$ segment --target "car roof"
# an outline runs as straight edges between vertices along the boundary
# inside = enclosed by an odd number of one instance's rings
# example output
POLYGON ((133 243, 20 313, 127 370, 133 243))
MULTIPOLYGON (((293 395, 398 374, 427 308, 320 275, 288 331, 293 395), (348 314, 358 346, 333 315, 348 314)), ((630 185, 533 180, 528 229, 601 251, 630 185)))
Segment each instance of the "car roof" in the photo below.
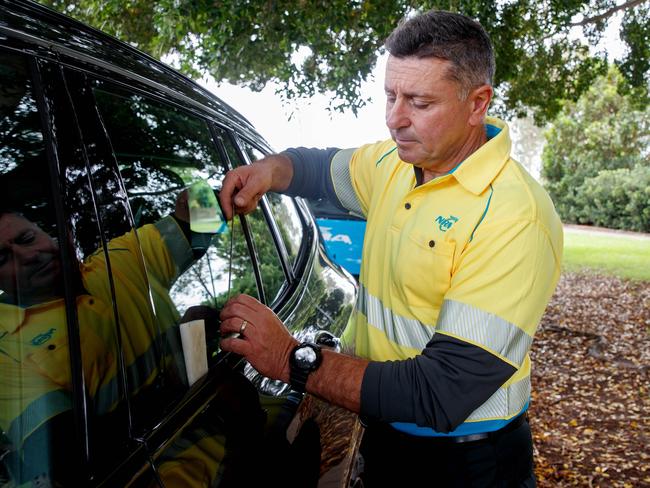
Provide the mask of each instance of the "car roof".
POLYGON ((36 47, 36 52, 47 57, 46 51, 51 52, 60 63, 82 66, 92 66, 121 75, 140 85, 144 84, 156 91, 160 92, 196 109, 218 122, 269 146, 255 130, 251 123, 235 110, 216 96, 189 78, 145 53, 107 34, 30 0, 0 0, 0 34, 4 37, 16 38, 36 47))

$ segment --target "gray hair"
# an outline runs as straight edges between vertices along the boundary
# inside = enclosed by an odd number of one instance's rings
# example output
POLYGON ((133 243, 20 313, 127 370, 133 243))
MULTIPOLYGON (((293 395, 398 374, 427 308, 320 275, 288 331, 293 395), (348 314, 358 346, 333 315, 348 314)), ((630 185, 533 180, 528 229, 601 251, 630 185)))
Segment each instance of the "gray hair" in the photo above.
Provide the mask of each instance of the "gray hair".
POLYGON ((459 99, 464 100, 472 89, 485 84, 492 86, 495 69, 494 53, 490 39, 484 28, 477 22, 463 15, 444 11, 430 10, 407 20, 400 24, 385 41, 385 47, 391 55, 400 58, 410 57, 425 58, 433 57, 449 61, 451 65, 446 76, 459 84, 459 99))

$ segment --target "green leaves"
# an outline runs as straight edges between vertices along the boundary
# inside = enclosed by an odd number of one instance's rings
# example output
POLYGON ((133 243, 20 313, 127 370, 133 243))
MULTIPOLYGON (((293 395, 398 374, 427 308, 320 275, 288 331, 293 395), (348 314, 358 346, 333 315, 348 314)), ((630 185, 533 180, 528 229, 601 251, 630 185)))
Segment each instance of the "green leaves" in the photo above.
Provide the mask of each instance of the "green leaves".
MULTIPOLYGON (((497 108, 505 116, 533 114, 538 123, 552 119, 560 109, 559 99, 576 100, 597 76, 605 72, 607 63, 603 55, 593 56, 582 41, 570 40, 571 29, 578 26, 591 44, 597 43, 616 10, 613 0, 532 1, 518 0, 497 3, 486 0, 448 0, 440 2, 403 0, 297 0, 41 0, 49 5, 135 45, 157 57, 171 55, 178 67, 187 74, 196 77, 208 74, 220 80, 248 86, 259 91, 270 81, 280 83, 279 95, 285 100, 325 93, 332 96, 332 109, 357 111, 367 100, 360 87, 373 69, 385 39, 404 16, 433 7, 467 14, 480 21, 492 37, 497 57, 496 85, 500 99, 497 108)), ((646 88, 650 59, 649 24, 650 14, 647 2, 631 2, 623 21, 623 38, 630 49, 621 64, 621 71, 632 86, 646 88)))
POLYGON ((650 107, 638 107, 638 98, 627 93, 626 81, 615 67, 611 67, 605 76, 598 79, 585 91, 577 102, 566 102, 562 110, 546 133, 547 144, 542 155, 544 176, 547 188, 562 218, 567 222, 601 225, 614 228, 644 231, 650 230, 650 217, 643 208, 650 205, 647 189, 650 184, 649 161, 648 156, 650 148, 650 107))
POLYGON ((580 189, 579 195, 582 205, 577 209, 578 219, 599 226, 643 232, 650 232, 650 167, 639 163, 630 169, 626 168, 600 171, 597 176, 586 179, 580 189))
POLYGON ((641 86, 650 82, 649 74, 650 70, 650 5, 646 4, 626 13, 623 19, 621 33, 624 40, 629 47, 629 51, 624 59, 619 65, 621 71, 633 86, 641 86))

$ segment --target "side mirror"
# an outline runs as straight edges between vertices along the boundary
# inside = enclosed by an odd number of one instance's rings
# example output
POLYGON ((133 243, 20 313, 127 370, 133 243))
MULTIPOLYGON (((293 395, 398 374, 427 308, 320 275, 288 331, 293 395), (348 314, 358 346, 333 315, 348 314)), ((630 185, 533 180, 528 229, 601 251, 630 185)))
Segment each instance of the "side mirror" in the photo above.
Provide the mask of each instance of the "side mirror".
POLYGON ((225 232, 227 229, 227 223, 222 212, 214 191, 207 181, 203 180, 196 180, 188 189, 188 200, 190 223, 190 228, 192 232, 203 234, 216 234, 225 232))

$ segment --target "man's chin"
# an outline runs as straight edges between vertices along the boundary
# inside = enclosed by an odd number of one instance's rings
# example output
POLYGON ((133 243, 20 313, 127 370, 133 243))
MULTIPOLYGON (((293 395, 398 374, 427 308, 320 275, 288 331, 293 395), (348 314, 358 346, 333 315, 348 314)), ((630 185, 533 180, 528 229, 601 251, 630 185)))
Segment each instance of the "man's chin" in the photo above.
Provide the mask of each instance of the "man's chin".
POLYGON ((405 147, 400 147, 398 144, 397 151, 401 161, 418 166, 420 160, 414 152, 405 147))
POLYGON ((33 293, 39 296, 55 298, 62 295, 63 285, 63 277, 59 269, 55 269, 53 274, 48 275, 32 276, 30 282, 31 293, 33 293))

